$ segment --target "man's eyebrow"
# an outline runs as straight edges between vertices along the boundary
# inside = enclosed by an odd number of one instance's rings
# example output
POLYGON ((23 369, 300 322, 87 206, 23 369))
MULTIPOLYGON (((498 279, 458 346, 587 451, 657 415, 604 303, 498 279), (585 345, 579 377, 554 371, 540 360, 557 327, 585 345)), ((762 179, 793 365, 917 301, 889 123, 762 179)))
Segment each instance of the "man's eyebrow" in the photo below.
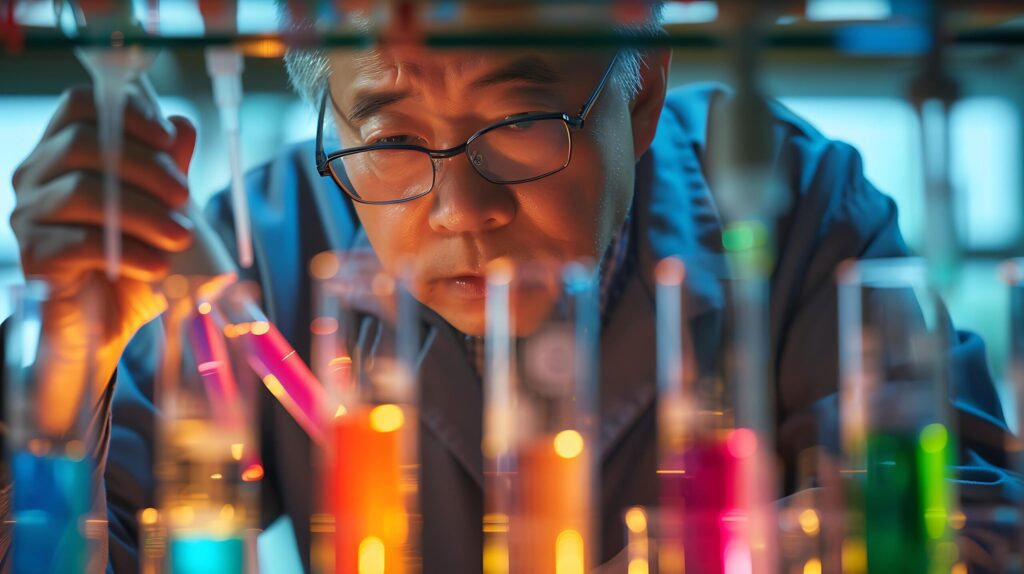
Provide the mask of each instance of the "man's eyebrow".
POLYGON ((339 107, 332 97, 332 103, 334 104, 335 110, 350 122, 356 122, 366 120, 379 112, 384 108, 410 97, 410 92, 406 91, 390 91, 386 92, 368 92, 358 93, 355 98, 355 102, 349 114, 345 114, 339 107))
POLYGON ((555 70, 538 57, 527 57, 515 61, 476 80, 470 85, 474 89, 481 89, 504 83, 517 82, 525 82, 545 85, 554 84, 560 79, 555 70))

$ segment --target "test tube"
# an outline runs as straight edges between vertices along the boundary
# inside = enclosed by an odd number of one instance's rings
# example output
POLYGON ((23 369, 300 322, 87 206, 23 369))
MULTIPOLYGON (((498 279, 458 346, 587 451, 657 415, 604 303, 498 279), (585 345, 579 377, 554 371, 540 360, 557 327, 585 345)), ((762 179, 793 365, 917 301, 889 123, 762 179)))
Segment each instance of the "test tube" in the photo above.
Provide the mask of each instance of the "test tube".
POLYGON ((518 265, 499 259, 487 270, 487 337, 484 426, 485 488, 485 570, 519 573, 587 572, 596 565, 595 521, 596 439, 593 426, 596 411, 598 318, 595 274, 592 265, 574 262, 560 265, 537 262, 518 265))
POLYGON ((259 377, 264 385, 315 443, 322 446, 326 444, 324 422, 328 417, 329 396, 306 363, 278 329, 266 316, 257 303, 258 298, 253 289, 227 290, 225 295, 218 299, 217 311, 222 318, 223 331, 228 340, 241 346, 249 366, 259 377))
MULTIPOLYGON (((765 494, 758 485, 772 485, 772 467, 765 462, 764 441, 756 426, 741 423, 756 418, 740 412, 743 403, 737 395, 750 391, 750 373, 732 364, 723 369, 698 364, 685 309, 685 265, 677 258, 667 258, 656 266, 657 352, 659 404, 658 415, 660 459, 658 469, 661 497, 658 549, 659 572, 691 572, 724 573, 736 571, 770 571, 774 567, 761 548, 769 545, 765 494)), ((728 333, 716 354, 724 353, 725 363, 749 362, 757 365, 757 351, 742 345, 749 342, 743 334, 728 333)), ((740 284, 751 279, 724 280, 742 294, 740 284)), ((749 310, 737 305, 733 312, 739 314, 749 310)), ((733 331, 742 330, 738 323, 733 331)))
POLYGON ((95 465, 99 415, 109 398, 105 380, 101 383, 94 377, 97 369, 94 360, 103 322, 97 311, 100 299, 95 282, 86 281, 78 295, 70 298, 55 293, 50 283, 29 279, 25 285, 12 288, 14 312, 5 329, 5 387, 8 430, 6 445, 12 483, 11 512, 13 523, 9 566, 14 574, 85 572, 87 568, 95 568, 100 557, 91 524, 99 517, 94 506, 97 481, 95 465))
POLYGON ((842 553, 844 572, 948 572, 958 559, 949 519, 957 507, 951 479, 955 462, 955 437, 949 424, 948 367, 946 356, 949 348, 950 324, 929 281, 925 261, 910 258, 867 260, 844 263, 839 272, 840 412, 840 436, 843 449, 849 522, 842 553))
POLYGON ((320 456, 322 488, 318 513, 311 522, 314 529, 314 568, 316 572, 400 574, 419 571, 418 391, 414 371, 414 359, 419 347, 418 308, 409 293, 402 266, 394 273, 385 270, 370 251, 320 253, 311 264, 315 285, 315 311, 311 326, 314 342, 313 366, 327 389, 330 411, 325 429, 327 447, 320 456))
POLYGON ((194 297, 193 282, 173 274, 164 281, 164 292, 169 304, 164 320, 167 335, 157 386, 158 407, 162 414, 155 467, 158 480, 159 519, 166 537, 166 554, 163 571, 173 573, 217 572, 242 574, 247 568, 246 534, 254 523, 258 478, 247 473, 246 462, 257 448, 254 430, 255 409, 244 401, 237 381, 242 377, 230 356, 222 330, 212 322, 214 303, 194 297))

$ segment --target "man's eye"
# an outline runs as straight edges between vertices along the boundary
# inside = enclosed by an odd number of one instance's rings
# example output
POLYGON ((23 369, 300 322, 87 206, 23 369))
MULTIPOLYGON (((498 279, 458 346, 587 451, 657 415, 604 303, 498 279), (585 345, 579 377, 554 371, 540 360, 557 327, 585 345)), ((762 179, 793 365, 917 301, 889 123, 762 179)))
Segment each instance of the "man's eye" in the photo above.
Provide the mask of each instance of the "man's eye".
POLYGON ((371 144, 411 144, 414 138, 412 136, 404 135, 397 135, 393 136, 388 136, 375 139, 371 144))

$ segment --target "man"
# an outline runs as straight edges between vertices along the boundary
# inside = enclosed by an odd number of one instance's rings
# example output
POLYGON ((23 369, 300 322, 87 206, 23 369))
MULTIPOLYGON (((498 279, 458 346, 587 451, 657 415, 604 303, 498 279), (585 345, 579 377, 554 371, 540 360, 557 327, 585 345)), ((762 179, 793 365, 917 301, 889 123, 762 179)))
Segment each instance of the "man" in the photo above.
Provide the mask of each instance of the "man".
MULTIPOLYGON (((248 177, 257 264, 249 273, 264 289, 268 314, 286 337, 309 358, 308 261, 319 251, 369 244, 387 269, 407 254, 415 259, 414 291, 430 334, 421 364, 423 561, 426 572, 474 572, 481 568, 482 533, 481 386, 472 352, 482 331, 483 268, 499 256, 516 261, 589 257, 602 262, 600 559, 610 560, 622 547, 620 512, 632 504, 657 504, 652 266, 664 256, 680 255, 695 272, 721 265, 721 225, 706 174, 710 107, 727 94, 714 87, 690 87, 666 96, 670 52, 518 51, 428 53, 385 47, 363 53, 292 53, 287 62, 293 82, 334 124, 337 138, 296 147, 248 177)), ((837 377, 834 269, 845 258, 905 255, 893 203, 864 180, 856 151, 827 139, 776 105, 773 134, 780 157, 790 158, 784 176, 792 208, 777 221, 778 256, 772 276, 770 356, 777 386, 778 451, 791 469, 800 450, 813 444, 821 407, 835 391, 837 377)), ((180 211, 188 195, 186 175, 196 133, 184 118, 160 119, 141 99, 133 99, 126 115, 122 278, 102 285, 116 310, 99 355, 100 377, 113 379, 100 404, 110 416, 109 446, 96 456, 105 469, 109 530, 109 570, 134 572, 138 539, 135 512, 152 504, 153 360, 163 300, 149 285, 167 274, 168 258, 189 245, 191 226, 180 211)), ((27 275, 44 276, 68 299, 103 267, 100 163, 90 91, 70 90, 38 146, 14 176, 18 206, 12 219, 27 275)), ((978 338, 962 334, 952 355, 967 371, 957 395, 967 477, 979 479, 965 495, 994 500, 1012 480, 1003 469, 1002 441, 1006 430, 978 338)), ((310 441, 269 395, 263 408, 264 521, 289 514, 306 563, 311 506, 310 441)), ((721 304, 698 292, 688 320, 696 332, 713 322, 721 304)), ((231 233, 231 210, 223 193, 209 203, 207 217, 226 239, 231 233)))

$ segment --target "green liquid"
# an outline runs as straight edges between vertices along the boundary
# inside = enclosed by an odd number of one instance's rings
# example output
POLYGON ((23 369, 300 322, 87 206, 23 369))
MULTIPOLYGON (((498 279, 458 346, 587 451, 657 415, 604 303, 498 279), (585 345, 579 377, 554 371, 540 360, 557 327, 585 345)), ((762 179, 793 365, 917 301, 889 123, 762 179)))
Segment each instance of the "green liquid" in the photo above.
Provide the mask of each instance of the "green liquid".
POLYGON ((929 424, 921 433, 905 432, 872 434, 867 439, 867 473, 863 489, 868 568, 872 574, 929 574, 937 572, 948 573, 956 557, 950 554, 949 506, 952 499, 948 477, 953 451, 944 427, 929 424))
POLYGON ((61 574, 85 571, 88 559, 89 545, 84 532, 85 519, 91 508, 91 484, 92 466, 90 460, 75 460, 60 456, 37 456, 20 450, 12 456, 14 522, 12 545, 12 573, 17 574, 61 574))
POLYGON ((171 540, 170 546, 171 570, 173 574, 243 574, 244 561, 244 543, 242 538, 228 538, 176 537, 171 540))

